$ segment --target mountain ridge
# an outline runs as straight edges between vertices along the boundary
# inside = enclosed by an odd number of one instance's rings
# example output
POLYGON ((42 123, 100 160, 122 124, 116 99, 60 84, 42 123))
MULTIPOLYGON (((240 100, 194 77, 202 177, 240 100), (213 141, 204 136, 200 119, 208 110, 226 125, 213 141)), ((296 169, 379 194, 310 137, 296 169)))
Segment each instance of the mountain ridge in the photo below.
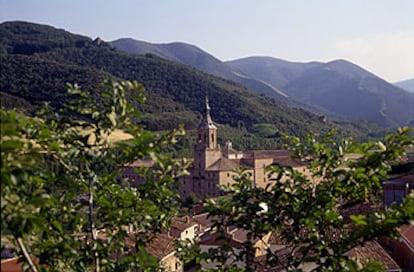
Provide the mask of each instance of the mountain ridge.
MULTIPOLYGON (((213 120, 223 128, 220 141, 224 143, 229 137, 240 145, 240 149, 275 148, 282 133, 302 137, 310 133, 324 133, 336 126, 340 136, 350 136, 360 139, 370 138, 383 132, 380 128, 369 122, 349 122, 337 120, 327 120, 319 115, 300 109, 287 106, 272 98, 257 94, 234 82, 207 74, 196 69, 149 54, 145 55, 134 55, 118 51, 104 42, 95 42, 90 38, 59 30, 51 26, 46 27, 26 22, 0 23, 0 53, 2 69, 0 76, 0 91, 2 95, 13 96, 22 99, 19 104, 30 102, 37 96, 36 103, 46 102, 55 103, 56 108, 70 99, 64 95, 67 80, 75 82, 83 78, 82 89, 89 90, 98 97, 100 88, 95 85, 104 78, 118 80, 136 80, 145 86, 146 104, 133 104, 143 113, 140 122, 152 130, 167 130, 183 124, 188 131, 195 129, 200 119, 205 94, 209 95, 213 120), (263 128, 272 127, 274 133, 270 134, 259 131, 263 128), (18 32, 17 29, 26 29, 18 32)), ((192 146, 192 141, 185 139, 185 146, 192 146)))
POLYGON ((194 45, 182 42, 162 43, 151 43, 130 38, 122 38, 110 42, 110 44, 119 50, 129 53, 142 55, 147 54, 154 54, 160 57, 187 65, 213 75, 234 81, 252 90, 278 99, 292 105, 297 105, 297 102, 287 100, 288 95, 278 88, 264 83, 260 80, 255 79, 248 76, 239 71, 234 71, 223 62, 209 53, 194 45))
POLYGON ((154 54, 160 57, 188 65, 202 71, 234 81, 258 93, 273 97, 286 104, 307 109, 319 114, 327 115, 333 118, 343 118, 355 120, 366 119, 375 122, 384 127, 397 127, 409 124, 414 120, 414 112, 400 110, 406 108, 414 107, 414 95, 400 93, 394 86, 359 66, 346 60, 340 59, 324 62, 295 62, 264 56, 249 57, 236 60, 223 62, 196 46, 190 44, 178 42, 157 44, 140 41, 129 38, 124 38, 110 42, 113 46, 119 50, 134 54, 154 54))
POLYGON ((269 57, 251 57, 227 62, 231 66, 241 70, 245 73, 269 83, 280 86, 290 95, 308 104, 322 108, 328 113, 336 114, 351 119, 366 119, 377 123, 385 127, 396 127, 410 124, 414 118, 414 110, 406 110, 414 107, 414 95, 405 92, 357 65, 345 60, 334 60, 326 63, 318 62, 303 63, 286 61, 269 57))
POLYGON ((184 119, 174 120, 174 113, 193 112, 186 122, 190 129, 195 126, 203 108, 203 98, 207 93, 210 98, 211 107, 216 110, 211 114, 216 122, 233 126, 241 130, 251 130, 254 125, 263 123, 274 124, 277 130, 292 135, 305 135, 311 131, 320 132, 329 130, 333 125, 354 127, 353 124, 322 122, 319 116, 301 109, 289 107, 271 98, 253 93, 242 86, 227 80, 206 74, 196 69, 151 55, 132 55, 115 50, 106 43, 96 43, 92 39, 57 29, 53 27, 24 22, 0 23, 0 55, 2 59, 2 71, 9 71, 9 74, 1 72, 0 91, 26 99, 32 99, 36 92, 39 96, 38 102, 47 101, 61 104, 67 98, 58 94, 57 90, 65 91, 65 83, 69 80, 72 84, 75 78, 68 77, 80 71, 88 72, 82 87, 88 90, 94 90, 96 82, 107 76, 114 79, 137 80, 146 86, 147 104, 137 105, 147 118, 145 124, 152 129, 170 129, 184 119), (160 119, 161 113, 169 112, 168 119, 160 119), (31 41, 26 41, 29 34, 31 41), (55 71, 54 75, 48 71, 55 71))
POLYGON ((410 79, 409 79, 393 83, 396 86, 403 89, 408 92, 413 93, 414 93, 414 78, 410 79))

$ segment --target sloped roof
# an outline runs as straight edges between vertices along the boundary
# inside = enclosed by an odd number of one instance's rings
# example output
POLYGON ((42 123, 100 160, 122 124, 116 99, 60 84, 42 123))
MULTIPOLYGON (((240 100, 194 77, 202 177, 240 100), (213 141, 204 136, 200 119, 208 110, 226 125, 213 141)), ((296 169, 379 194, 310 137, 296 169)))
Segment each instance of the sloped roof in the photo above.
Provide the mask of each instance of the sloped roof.
POLYGON ((401 269, 391 256, 381 247, 377 241, 373 240, 374 241, 369 241, 365 242, 363 246, 358 246, 354 248, 347 252, 347 256, 358 259, 363 265, 370 261, 375 261, 383 263, 386 270, 397 270, 401 269))
POLYGON ((253 150, 249 151, 245 151, 243 154, 243 158, 247 160, 258 159, 273 159, 273 162, 281 165, 282 166, 289 166, 296 167, 305 166, 306 164, 298 159, 294 159, 293 157, 294 153, 292 151, 286 150, 253 150))
POLYGON ((199 224, 194 220, 192 220, 192 218, 188 216, 184 216, 182 217, 177 217, 173 219, 172 224, 170 230, 170 234, 178 238, 180 237, 182 232, 191 227, 199 224))
MULTIPOLYGON (((23 262, 19 262, 19 257, 15 257, 9 259, 1 260, 1 264, 0 269, 1 271, 14 272, 19 272, 23 271, 23 267, 24 263, 23 262)), ((32 260, 33 260, 34 264, 39 264, 39 259, 35 257, 31 256, 32 260)))
POLYGON ((213 216, 209 216, 209 213, 204 213, 196 215, 193 216, 193 220, 200 224, 202 229, 207 229, 213 226, 215 220, 213 216))
POLYGON ((227 233, 215 232, 214 234, 213 232, 209 238, 209 239, 201 241, 200 243, 201 245, 218 246, 222 246, 227 243, 229 246, 238 248, 242 246, 242 242, 234 240, 232 236, 231 235, 227 233))
POLYGON ((241 162, 241 160, 237 159, 228 159, 224 157, 221 158, 211 166, 206 169, 208 171, 232 171, 236 169, 238 167, 242 166, 246 167, 246 165, 242 165, 241 162))
POLYGON ((399 231, 402 237, 405 241, 405 242, 412 248, 410 249, 414 251, 414 225, 404 225, 399 228, 399 231))
POLYGON ((248 157, 261 158, 267 158, 286 157, 292 157, 293 154, 295 154, 291 151, 287 150, 248 150, 250 151, 245 151, 243 154, 248 157))
POLYGON ((167 234, 161 233, 156 236, 152 242, 146 245, 147 252, 151 255, 155 257, 159 260, 163 259, 163 258, 172 253, 176 250, 176 246, 175 248, 174 243, 175 238, 167 234))

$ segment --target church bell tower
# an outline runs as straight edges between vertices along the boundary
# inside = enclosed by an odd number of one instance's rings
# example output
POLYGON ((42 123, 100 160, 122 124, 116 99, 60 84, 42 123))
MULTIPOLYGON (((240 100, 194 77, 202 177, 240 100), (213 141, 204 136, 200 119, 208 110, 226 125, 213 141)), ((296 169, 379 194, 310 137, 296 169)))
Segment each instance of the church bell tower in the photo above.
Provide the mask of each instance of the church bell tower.
POLYGON ((198 128, 197 138, 194 151, 194 167, 196 176, 203 176, 205 170, 216 162, 220 158, 221 154, 219 147, 217 143, 217 128, 214 124, 211 118, 210 113, 211 110, 209 104, 208 98, 206 95, 205 102, 205 108, 203 114, 202 120, 198 128))

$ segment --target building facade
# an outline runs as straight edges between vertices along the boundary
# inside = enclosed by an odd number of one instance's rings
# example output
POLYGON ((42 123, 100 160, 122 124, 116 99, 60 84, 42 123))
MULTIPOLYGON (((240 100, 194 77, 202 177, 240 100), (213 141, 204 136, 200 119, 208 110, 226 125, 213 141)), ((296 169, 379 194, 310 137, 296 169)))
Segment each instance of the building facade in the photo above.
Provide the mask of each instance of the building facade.
POLYGON ((208 99, 206 97, 202 120, 197 131, 197 139, 194 148, 194 157, 193 162, 189 169, 190 175, 181 179, 179 190, 181 197, 186 198, 192 194, 200 198, 211 197, 216 197, 221 195, 220 185, 226 186, 234 184, 234 176, 240 172, 236 169, 243 169, 244 172, 249 174, 252 181, 256 186, 264 187, 269 183, 271 178, 266 171, 266 167, 274 163, 286 166, 291 166, 303 173, 308 174, 306 166, 298 161, 292 160, 292 152, 284 150, 270 150, 238 151, 234 149, 230 140, 226 142, 223 151, 217 141, 218 130, 216 126, 213 122, 210 114, 211 110, 208 99))
MULTIPOLYGON (((184 199, 192 195, 202 199, 208 197, 219 197, 222 193, 220 186, 229 186, 235 183, 234 177, 242 171, 250 176, 251 181, 255 186, 264 187, 270 183, 272 178, 268 173, 266 169, 269 165, 276 164, 283 166, 289 166, 302 173, 310 177, 311 175, 305 164, 297 160, 292 159, 293 152, 285 150, 258 150, 238 151, 233 148, 231 140, 226 141, 223 150, 217 142, 218 129, 212 119, 210 114, 211 110, 208 99, 206 98, 201 122, 198 127, 197 132, 197 138, 194 147, 194 156, 191 164, 188 170, 190 174, 179 179, 177 183, 177 189, 182 199, 184 199)), ((153 167, 153 162, 149 160, 142 160, 124 166, 120 179, 126 179, 133 186, 137 186, 145 181, 145 176, 141 173, 140 169, 153 167)))

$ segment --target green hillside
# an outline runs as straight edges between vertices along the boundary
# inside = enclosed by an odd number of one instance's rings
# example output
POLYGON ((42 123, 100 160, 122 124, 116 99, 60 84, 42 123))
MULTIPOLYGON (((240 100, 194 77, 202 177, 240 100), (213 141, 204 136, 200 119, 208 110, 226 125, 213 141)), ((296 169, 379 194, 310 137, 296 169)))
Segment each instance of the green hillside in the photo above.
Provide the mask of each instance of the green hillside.
POLYGON ((1 68, 0 89, 1 93, 19 97, 19 104, 26 102, 35 105, 47 100, 57 107, 68 99, 65 93, 65 82, 77 83, 90 92, 99 92, 98 84, 105 79, 117 79, 136 80, 144 85, 146 89, 147 102, 143 105, 135 105, 144 113, 141 120, 149 129, 158 130, 170 129, 184 123, 187 130, 195 129, 198 124, 206 93, 209 97, 214 121, 230 129, 223 129, 223 135, 232 129, 234 133, 228 133, 229 138, 245 137, 246 133, 255 137, 254 141, 234 140, 241 145, 236 148, 263 148, 272 146, 267 141, 277 142, 277 136, 282 132, 292 135, 303 136, 310 132, 324 132, 335 126, 339 126, 340 134, 362 138, 377 132, 378 127, 366 123, 362 125, 354 123, 323 122, 320 117, 307 111, 286 106, 271 98, 256 94, 233 82, 206 74, 188 66, 168 61, 152 55, 138 56, 117 51, 105 43, 95 42, 91 39, 47 26, 23 22, 7 22, 0 25, 0 36, 1 68), (257 124, 274 127, 275 135, 265 135, 257 129, 257 124), (263 139, 263 145, 257 144, 262 142, 256 139, 263 139))

